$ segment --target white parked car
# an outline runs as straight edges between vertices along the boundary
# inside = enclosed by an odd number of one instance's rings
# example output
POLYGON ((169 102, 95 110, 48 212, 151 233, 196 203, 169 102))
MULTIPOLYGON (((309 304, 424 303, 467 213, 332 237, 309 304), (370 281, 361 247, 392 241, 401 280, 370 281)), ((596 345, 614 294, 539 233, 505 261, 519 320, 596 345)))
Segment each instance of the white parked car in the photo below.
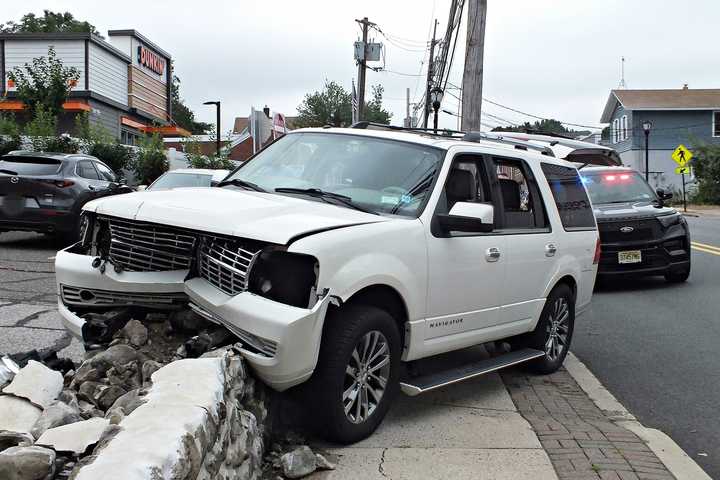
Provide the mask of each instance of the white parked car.
POLYGON ((69 330, 80 336, 84 322, 80 314, 129 304, 157 308, 188 301, 190 307, 205 318, 225 326, 239 337, 244 357, 263 381, 278 391, 304 383, 312 393, 311 404, 322 417, 328 437, 347 443, 367 437, 381 422, 397 390, 413 395, 525 361, 538 372, 551 373, 560 367, 569 349, 575 320, 590 304, 599 255, 598 234, 592 207, 575 167, 542 147, 474 136, 452 138, 414 133, 360 129, 307 129, 290 132, 233 172, 218 188, 173 190, 132 194, 90 202, 85 208, 89 227, 80 243, 57 254, 56 265, 60 311, 69 330), (456 369, 421 377, 406 376, 403 363, 500 339, 512 345, 510 352, 456 369))
POLYGON ((188 168, 184 169, 177 169, 166 172, 155 180, 151 185, 146 187, 140 186, 138 190, 156 190, 176 188, 201 187, 208 187, 215 186, 226 177, 230 172, 229 170, 219 169, 203 169, 188 168))

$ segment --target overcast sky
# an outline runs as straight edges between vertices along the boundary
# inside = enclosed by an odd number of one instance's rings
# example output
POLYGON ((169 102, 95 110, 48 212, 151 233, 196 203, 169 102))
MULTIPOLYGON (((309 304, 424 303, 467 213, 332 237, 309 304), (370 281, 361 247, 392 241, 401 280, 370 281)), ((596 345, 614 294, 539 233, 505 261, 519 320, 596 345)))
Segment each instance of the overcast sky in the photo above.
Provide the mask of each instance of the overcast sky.
MULTIPOLYGON (((220 99, 223 107, 222 131, 230 129, 234 116, 247 116, 251 106, 261 108, 266 104, 273 110, 293 115, 304 94, 321 88, 325 79, 336 80, 349 89, 357 73, 351 50, 360 30, 354 20, 366 16, 391 36, 413 40, 408 51, 375 34, 386 47, 386 69, 413 75, 420 73, 423 54, 413 46, 429 38, 431 20, 437 17, 444 32, 450 0, 367 0, 359 3, 340 0, 204 0, 200 2, 183 0, 126 0, 111 2, 92 0, 24 0, 20 2, 4 2, 0 21, 17 20, 29 10, 41 15, 43 8, 66 11, 95 25, 104 36, 109 29, 135 29, 172 54, 185 101, 202 121, 215 122, 214 107, 203 106, 202 101, 220 99)), ((680 88, 685 82, 692 88, 719 88, 717 26, 720 15, 720 2, 713 0, 488 0, 488 22, 486 31, 484 97, 524 112, 581 124, 597 125, 609 91, 620 83, 620 56, 626 56, 626 82, 629 88, 680 88)), ((418 77, 369 72, 368 85, 379 83, 385 87, 385 104, 393 114, 392 124, 401 124, 405 113, 405 88, 410 87, 412 100, 418 100, 424 88, 418 77)), ((515 123, 532 119, 519 114, 485 103, 483 111, 515 123)), ((464 53, 462 37, 450 81, 460 85, 464 53)), ((457 100, 447 95, 443 108, 457 112, 457 100)), ((456 120, 443 112, 440 125, 453 128, 456 120)), ((503 124, 488 118, 486 123, 503 124)))

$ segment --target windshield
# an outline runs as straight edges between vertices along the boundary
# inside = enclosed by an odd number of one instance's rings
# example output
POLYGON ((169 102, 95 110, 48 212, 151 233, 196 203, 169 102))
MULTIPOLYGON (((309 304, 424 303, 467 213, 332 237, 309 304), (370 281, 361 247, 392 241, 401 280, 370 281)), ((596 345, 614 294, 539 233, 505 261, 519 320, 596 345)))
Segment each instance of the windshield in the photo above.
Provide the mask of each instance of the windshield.
MULTIPOLYGON (((296 133, 284 136, 237 170, 226 181, 237 179, 254 184, 266 191, 274 193, 277 188, 315 189, 348 197, 353 204, 374 212, 413 216, 418 215, 442 161, 443 151, 432 147, 356 135, 323 133, 296 133)), ((298 193, 286 192, 282 194, 294 195, 298 193)))
POLYGON ((582 180, 586 187, 594 204, 617 203, 647 202, 651 202, 657 199, 656 195, 642 177, 637 172, 625 171, 619 172, 606 171, 590 174, 584 174, 582 180))
POLYGON ((52 175, 58 172, 62 162, 59 160, 36 157, 16 157, 8 156, 0 160, 0 174, 13 175, 52 175))
POLYGON ((181 173, 171 173, 173 172, 165 174, 156 180, 148 189, 149 190, 165 189, 183 187, 210 187, 211 185, 212 176, 207 174, 181 173))

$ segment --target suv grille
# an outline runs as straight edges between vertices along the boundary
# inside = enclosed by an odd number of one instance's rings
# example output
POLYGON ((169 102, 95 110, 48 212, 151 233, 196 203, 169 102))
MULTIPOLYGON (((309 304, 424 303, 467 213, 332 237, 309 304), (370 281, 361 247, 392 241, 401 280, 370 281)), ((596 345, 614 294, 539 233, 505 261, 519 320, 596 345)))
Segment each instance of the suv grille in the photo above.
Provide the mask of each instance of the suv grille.
POLYGON ((217 288, 229 295, 235 295, 246 290, 248 286, 248 273, 255 259, 262 249, 247 242, 232 240, 209 236, 204 236, 201 240, 199 249, 199 275, 217 288))
POLYGON ((150 307, 161 307, 165 308, 169 307, 178 306, 187 301, 187 296, 183 293, 149 293, 127 292, 118 292, 70 286, 66 285, 61 285, 62 298, 66 304, 88 306, 117 306, 136 305, 150 307))
POLYGON ((196 239, 196 234, 182 229, 151 223, 112 217, 107 219, 110 230, 110 242, 109 257, 113 264, 118 265, 128 271, 159 271, 182 270, 189 268, 196 239))
POLYGON ((602 244, 615 243, 634 242, 646 240, 659 239, 661 235, 659 222, 654 219, 632 220, 626 220, 606 222, 597 222, 602 244), (620 231, 625 227, 631 227, 633 231, 627 232, 620 231))

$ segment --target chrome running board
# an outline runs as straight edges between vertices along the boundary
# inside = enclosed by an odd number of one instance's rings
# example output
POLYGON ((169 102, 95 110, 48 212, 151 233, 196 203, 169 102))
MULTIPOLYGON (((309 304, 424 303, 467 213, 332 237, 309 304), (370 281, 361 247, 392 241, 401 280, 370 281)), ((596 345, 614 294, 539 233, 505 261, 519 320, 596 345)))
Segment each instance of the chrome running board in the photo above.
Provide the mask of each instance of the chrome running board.
POLYGON ((436 373, 415 377, 400 383, 401 391, 409 396, 413 396, 476 377, 541 357, 546 354, 542 351, 527 348, 485 359, 436 373))

